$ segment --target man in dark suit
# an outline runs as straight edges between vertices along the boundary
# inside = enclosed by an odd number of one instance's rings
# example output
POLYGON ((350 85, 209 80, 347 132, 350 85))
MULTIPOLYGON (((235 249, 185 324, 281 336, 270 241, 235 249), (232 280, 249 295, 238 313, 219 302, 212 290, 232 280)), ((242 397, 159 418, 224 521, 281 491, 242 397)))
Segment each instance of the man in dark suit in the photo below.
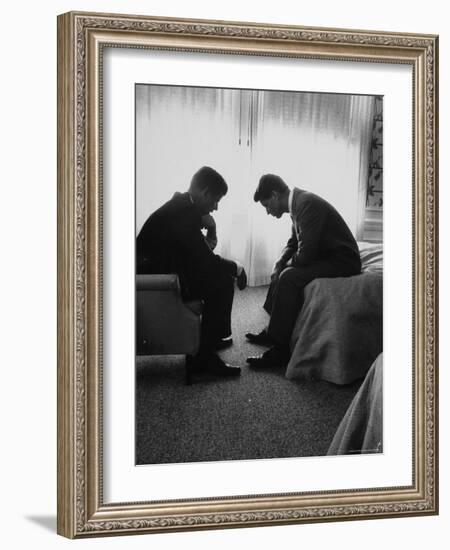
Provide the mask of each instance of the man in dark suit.
POLYGON ((317 195, 297 188, 290 189, 280 177, 272 174, 261 176, 253 201, 260 202, 269 215, 279 218, 285 213, 289 213, 292 219, 292 234, 274 267, 271 276, 271 283, 264 306, 270 317, 268 327, 258 334, 247 333, 246 338, 253 343, 272 347, 259 357, 248 357, 247 362, 255 368, 276 365, 286 365, 289 359, 289 343, 296 319, 303 304, 303 289, 308 283, 317 278, 345 277, 359 274, 362 270, 358 246, 350 230, 341 216, 333 206, 317 195))
POLYGON ((210 167, 203 167, 193 175, 188 191, 184 193, 178 193, 150 216, 143 226, 137 238, 137 272, 154 274, 161 273, 175 273, 179 276, 183 299, 200 299, 204 302, 202 319, 200 351, 194 361, 194 369, 204 370, 225 376, 240 375, 240 368, 227 365, 213 352, 231 344, 231 314, 234 291, 234 280, 237 279, 238 288, 243 289, 246 285, 246 274, 242 266, 236 262, 225 259, 214 253, 213 249, 217 240, 214 221, 210 213, 218 209, 218 204, 229 188, 222 176, 210 167), (206 237, 202 232, 203 227, 207 229, 206 237))

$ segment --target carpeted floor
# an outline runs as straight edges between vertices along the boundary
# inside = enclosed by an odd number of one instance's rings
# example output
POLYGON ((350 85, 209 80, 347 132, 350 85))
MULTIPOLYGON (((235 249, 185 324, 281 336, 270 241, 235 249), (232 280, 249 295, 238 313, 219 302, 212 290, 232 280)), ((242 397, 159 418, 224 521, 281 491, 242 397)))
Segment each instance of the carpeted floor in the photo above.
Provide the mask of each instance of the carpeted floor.
POLYGON ((284 370, 254 371, 246 365, 245 360, 248 355, 258 354, 265 349, 246 342, 244 335, 246 331, 258 331, 266 324, 267 316, 261 308, 267 288, 258 287, 236 292, 233 308, 233 333, 234 345, 220 354, 226 361, 242 367, 241 377, 231 379, 197 378, 192 386, 185 386, 184 359, 177 357, 138 357, 137 362, 136 391, 136 464, 146 464, 313 456, 320 456, 326 453, 335 431, 359 385, 337 386, 322 381, 298 382, 284 378, 284 370))

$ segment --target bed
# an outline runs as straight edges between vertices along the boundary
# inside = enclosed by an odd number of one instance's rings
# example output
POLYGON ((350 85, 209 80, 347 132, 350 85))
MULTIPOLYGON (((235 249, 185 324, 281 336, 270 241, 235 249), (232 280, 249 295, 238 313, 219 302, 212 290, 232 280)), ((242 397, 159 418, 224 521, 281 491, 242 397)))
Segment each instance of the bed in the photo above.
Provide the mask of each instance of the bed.
POLYGON ((351 383, 365 377, 370 367, 382 350, 383 272, 383 253, 382 244, 358 243, 362 262, 362 274, 353 277, 316 279, 305 287, 304 304, 295 324, 290 343, 291 357, 286 370, 286 377, 290 379, 319 379, 342 385, 351 383))

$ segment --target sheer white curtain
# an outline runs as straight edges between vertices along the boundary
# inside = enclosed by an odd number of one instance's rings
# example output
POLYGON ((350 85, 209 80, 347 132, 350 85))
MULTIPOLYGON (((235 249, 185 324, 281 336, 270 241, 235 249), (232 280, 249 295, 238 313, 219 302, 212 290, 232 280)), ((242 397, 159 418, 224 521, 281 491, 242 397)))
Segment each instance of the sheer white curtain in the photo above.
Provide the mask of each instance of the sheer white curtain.
MULTIPOLYGON (((136 90, 136 230, 139 231, 149 214, 173 196, 174 192, 187 190, 192 176, 201 166, 208 165, 220 172, 232 188, 240 184, 243 163, 238 146, 239 118, 239 90, 229 90, 148 85, 137 85, 136 90)), ((225 208, 228 201, 228 194, 218 207, 225 208)))
POLYGON ((373 101, 373 97, 344 95, 140 85, 136 89, 136 227, 137 233, 149 214, 171 197, 175 191, 185 191, 194 172, 203 165, 209 165, 219 171, 228 183, 229 191, 215 215, 218 231, 219 243, 216 251, 225 257, 238 260, 247 267, 250 285, 267 284, 273 263, 290 234, 290 219, 288 215, 278 220, 267 216, 263 208, 253 202, 253 194, 261 175, 270 172, 280 175, 290 187, 296 186, 315 192, 331 202, 341 213, 356 236, 363 214, 373 101))
MULTIPOLYGON (((330 202, 341 214, 357 238, 362 234, 365 195, 368 173, 368 161, 374 98, 369 96, 311 93, 258 91, 257 130, 252 151, 252 179, 256 182, 263 173, 274 173, 281 176, 290 187, 297 187, 316 193, 330 202)), ((250 258, 251 272, 257 284, 268 283, 268 274, 280 250, 290 234, 290 217, 285 215, 281 220, 269 219, 261 207, 252 208, 252 219, 250 239, 252 246, 252 253, 250 258)))

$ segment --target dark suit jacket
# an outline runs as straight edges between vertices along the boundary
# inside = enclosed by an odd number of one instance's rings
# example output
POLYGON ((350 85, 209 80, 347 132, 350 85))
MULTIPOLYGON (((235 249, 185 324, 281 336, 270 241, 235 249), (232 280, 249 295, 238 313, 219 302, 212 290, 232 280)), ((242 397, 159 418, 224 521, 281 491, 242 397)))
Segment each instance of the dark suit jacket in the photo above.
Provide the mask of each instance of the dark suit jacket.
POLYGON ((202 226, 201 216, 188 193, 177 193, 174 197, 150 215, 139 233, 137 240, 137 273, 176 273, 179 277, 184 297, 195 297, 202 298, 209 293, 222 287, 225 279, 236 275, 237 269, 236 263, 222 258, 213 252, 207 244, 201 230, 202 226))
POLYGON ((283 265, 287 262, 294 267, 300 267, 324 260, 353 267, 359 274, 361 267, 360 255, 357 244, 349 228, 341 216, 333 206, 325 200, 314 194, 294 187, 292 205, 292 234, 279 260, 283 265))

